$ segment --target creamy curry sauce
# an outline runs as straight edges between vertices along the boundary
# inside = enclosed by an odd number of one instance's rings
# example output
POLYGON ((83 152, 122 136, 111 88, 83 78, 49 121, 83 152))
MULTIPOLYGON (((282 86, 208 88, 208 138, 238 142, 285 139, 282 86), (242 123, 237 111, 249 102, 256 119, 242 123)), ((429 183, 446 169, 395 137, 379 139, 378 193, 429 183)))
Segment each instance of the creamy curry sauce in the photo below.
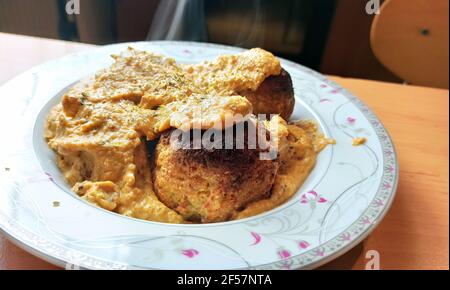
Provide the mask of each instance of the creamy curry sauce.
MULTIPOLYGON (((78 84, 67 91, 60 103, 52 109, 47 119, 45 136, 49 145, 57 154, 57 163, 65 178, 72 188, 80 197, 105 209, 136 218, 154 221, 173 223, 185 222, 177 213, 160 202, 154 193, 145 140, 153 140, 170 127, 187 128, 196 124, 205 129, 229 114, 250 114, 253 106, 243 97, 234 95, 234 92, 250 89, 255 91, 267 76, 280 74, 281 64, 272 54, 260 49, 253 49, 237 55, 222 56, 215 61, 189 66, 179 66, 173 59, 129 48, 127 52, 113 57, 115 61, 110 67, 96 74, 93 78, 78 84), (200 118, 193 111, 201 109, 200 118)), ((232 218, 237 219, 251 216, 270 209, 284 202, 292 196, 303 182, 314 166, 317 154, 330 141, 317 135, 314 123, 304 122, 288 124, 279 117, 279 160, 281 165, 273 186, 271 197, 251 204, 232 218)))

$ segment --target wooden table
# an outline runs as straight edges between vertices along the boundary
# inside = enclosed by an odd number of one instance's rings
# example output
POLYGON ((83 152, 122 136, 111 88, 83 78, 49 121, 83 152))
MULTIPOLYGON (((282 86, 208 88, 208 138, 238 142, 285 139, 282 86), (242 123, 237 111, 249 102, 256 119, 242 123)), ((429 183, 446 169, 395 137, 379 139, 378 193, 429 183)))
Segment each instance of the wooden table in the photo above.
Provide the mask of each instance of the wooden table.
MULTIPOLYGON (((388 129, 395 143, 400 164, 400 178, 397 196, 391 209, 383 221, 371 235, 362 243, 343 256, 322 267, 324 269, 364 269, 366 262, 365 253, 369 250, 377 250, 380 254, 382 269, 449 269, 449 164, 449 91, 445 90, 364 80, 329 77, 361 98, 379 117, 388 129)), ((0 84, 17 74, 39 63, 72 52, 90 49, 90 45, 6 34, 0 33, 0 84)), ((15 246, 0 235, 0 269, 56 269, 58 268, 31 255, 15 246)))

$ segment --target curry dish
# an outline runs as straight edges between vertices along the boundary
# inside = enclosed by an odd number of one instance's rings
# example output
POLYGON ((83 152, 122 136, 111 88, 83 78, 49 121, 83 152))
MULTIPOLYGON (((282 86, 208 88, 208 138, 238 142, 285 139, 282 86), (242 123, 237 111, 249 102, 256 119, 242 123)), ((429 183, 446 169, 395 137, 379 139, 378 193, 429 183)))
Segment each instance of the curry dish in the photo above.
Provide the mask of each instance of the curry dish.
POLYGON ((281 66, 279 60, 270 53, 261 49, 252 49, 239 54, 222 56, 214 60, 192 65, 177 64, 174 59, 130 48, 120 55, 113 55, 114 63, 91 78, 80 82, 67 91, 59 104, 52 109, 47 119, 45 137, 49 145, 56 153, 58 166, 67 182, 80 197, 107 210, 135 218, 168 223, 217 222, 248 217, 272 209, 289 199, 297 190, 314 167, 317 154, 331 141, 318 134, 315 124, 309 121, 287 122, 294 106, 294 95, 290 76, 281 66), (261 150, 248 148, 228 150, 200 149, 175 149, 170 146, 170 132, 177 129, 182 131, 199 130, 201 134, 219 124, 226 125, 225 120, 228 115, 250 116, 230 125, 235 126, 242 121, 275 132, 278 149, 276 158, 262 161, 257 157, 261 150), (267 120, 258 119, 253 114, 278 114, 267 120))

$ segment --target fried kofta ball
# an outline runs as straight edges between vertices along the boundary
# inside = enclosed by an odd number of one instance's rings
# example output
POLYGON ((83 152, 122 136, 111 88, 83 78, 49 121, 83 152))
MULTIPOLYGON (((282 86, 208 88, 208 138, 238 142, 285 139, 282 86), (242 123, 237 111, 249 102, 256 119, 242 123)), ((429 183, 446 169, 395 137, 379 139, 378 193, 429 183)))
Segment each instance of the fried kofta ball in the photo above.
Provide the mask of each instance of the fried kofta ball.
POLYGON ((253 114, 279 114, 283 119, 288 120, 293 111, 295 103, 294 91, 291 78, 289 73, 283 69, 282 69, 280 74, 275 76, 271 76, 265 79, 256 91, 249 90, 238 92, 238 94, 247 98, 253 106, 253 114))
MULTIPOLYGON (((244 142, 244 149, 176 149, 176 146, 171 146, 171 130, 161 136, 151 159, 155 194, 164 204, 177 212, 187 221, 206 223, 226 221, 234 214, 252 202, 268 198, 278 169, 278 162, 274 160, 261 160, 260 155, 262 149, 253 149, 249 148, 246 135, 244 142)), ((195 137, 188 141, 191 147, 195 137)), ((198 135, 205 134, 202 130, 198 135)), ((234 140, 234 146, 238 143, 234 140)), ((225 147, 225 141, 221 144, 225 147)))

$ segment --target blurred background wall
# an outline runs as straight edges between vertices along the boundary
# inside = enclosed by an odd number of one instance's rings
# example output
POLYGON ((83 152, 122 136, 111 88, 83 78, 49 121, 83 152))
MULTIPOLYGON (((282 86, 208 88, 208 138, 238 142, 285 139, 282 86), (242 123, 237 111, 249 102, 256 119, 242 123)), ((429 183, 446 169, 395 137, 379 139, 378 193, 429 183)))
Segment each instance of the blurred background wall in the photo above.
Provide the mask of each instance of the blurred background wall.
POLYGON ((66 0, 0 0, 0 31, 5 32, 68 40, 96 44, 103 44, 151 39, 181 39, 203 41, 248 47, 262 47, 282 56, 327 74, 398 82, 402 81, 381 65, 374 56, 370 48, 370 29, 373 16, 365 13, 366 1, 350 0, 201 0, 80 0, 80 15, 67 15, 65 8, 66 0))

